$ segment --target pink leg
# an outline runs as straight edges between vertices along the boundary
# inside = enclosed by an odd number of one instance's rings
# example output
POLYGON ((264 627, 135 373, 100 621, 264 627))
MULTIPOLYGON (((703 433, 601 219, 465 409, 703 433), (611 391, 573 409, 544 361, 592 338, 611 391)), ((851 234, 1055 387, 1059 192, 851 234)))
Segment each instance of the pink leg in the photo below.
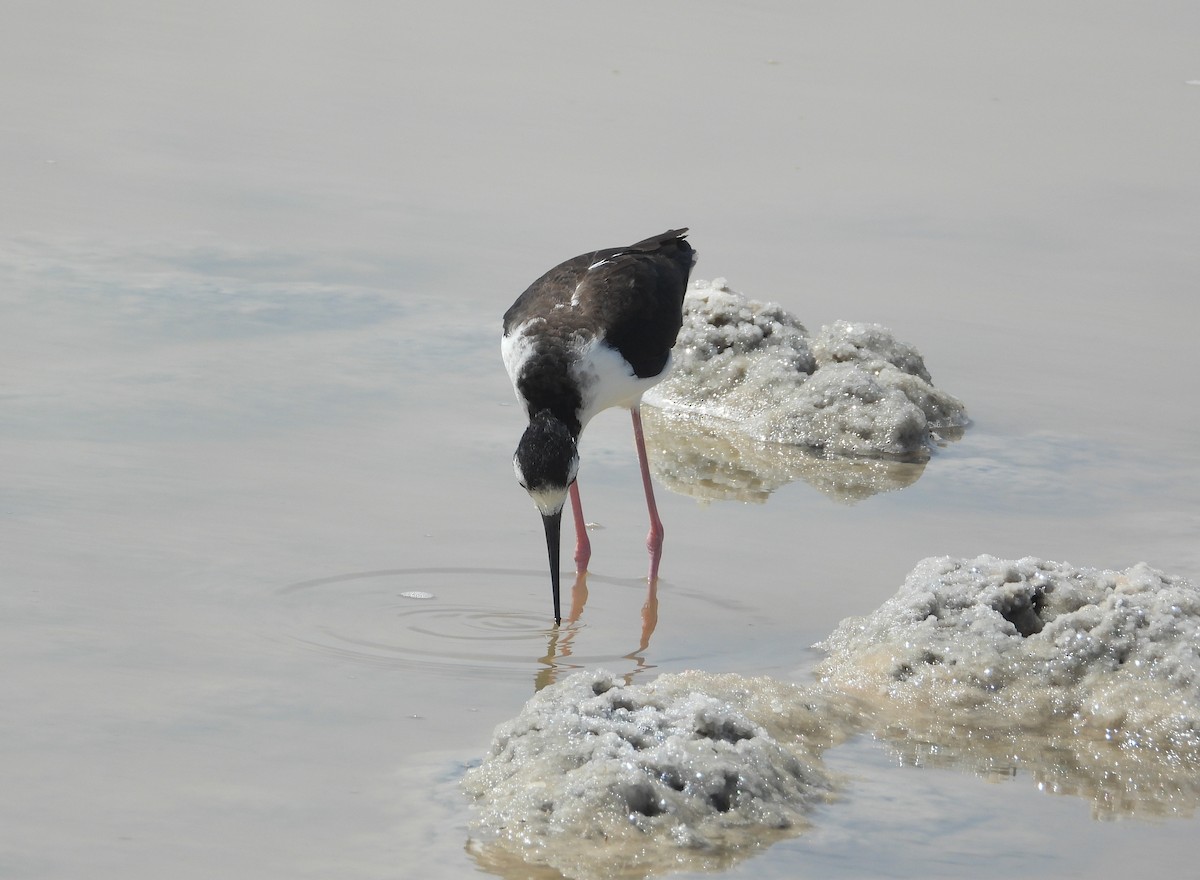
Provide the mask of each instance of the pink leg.
POLYGON ((647 538, 647 546, 650 556, 649 580, 651 584, 656 584, 664 534, 664 529, 656 505, 645 447, 639 406, 634 406, 631 411, 636 445, 650 520, 650 528, 647 538))
POLYGON ((576 541, 575 560, 578 572, 586 572, 591 553, 590 539, 587 533, 586 525, 583 515, 577 482, 573 482, 569 489, 569 494, 573 512, 576 541))

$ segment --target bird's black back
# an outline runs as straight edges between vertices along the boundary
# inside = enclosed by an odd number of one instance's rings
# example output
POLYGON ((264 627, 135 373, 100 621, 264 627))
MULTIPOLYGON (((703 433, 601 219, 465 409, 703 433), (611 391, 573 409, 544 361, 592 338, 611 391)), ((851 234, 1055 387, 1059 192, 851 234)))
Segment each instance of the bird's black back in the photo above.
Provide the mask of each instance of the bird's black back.
POLYGON ((542 317, 551 336, 581 331, 600 335, 627 359, 638 378, 657 376, 665 367, 682 322, 682 304, 695 252, 685 238, 687 228, 670 230, 626 247, 603 249, 574 257, 547 271, 522 294, 504 315, 504 334, 532 317, 542 317), (570 303, 573 297, 578 303, 577 308, 556 310, 554 305, 570 303))

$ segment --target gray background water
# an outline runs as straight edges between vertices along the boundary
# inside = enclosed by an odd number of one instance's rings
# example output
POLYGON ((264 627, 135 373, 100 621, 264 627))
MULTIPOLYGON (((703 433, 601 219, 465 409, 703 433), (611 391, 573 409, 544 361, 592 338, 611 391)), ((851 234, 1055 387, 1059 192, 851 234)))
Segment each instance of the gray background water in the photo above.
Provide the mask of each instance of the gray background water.
MULTIPOLYGON (((474 870, 454 778, 558 662, 634 672, 693 668, 802 678, 813 659, 807 647, 845 616, 870 612, 924 555, 1033 555, 1117 568, 1140 561, 1200 578, 1195 348, 1200 122, 1200 11, 1194 3, 680 3, 591 5, 224 3, 7 3, 0 18, 0 239, 0 626, 0 877, 460 877, 474 870), (813 328, 838 318, 882 322, 922 351, 936 383, 965 400, 974 422, 963 441, 938 453, 914 487, 845 507, 798 483, 759 505, 707 505, 660 491, 667 532, 657 632, 640 647, 644 522, 627 417, 606 414, 588 428, 581 477, 589 518, 600 522, 582 625, 554 643, 539 523, 508 465, 522 421, 498 358, 499 315, 530 280, 558 259, 688 224, 701 259, 697 274, 782 303, 813 328)), ((1094 821, 1086 800, 1042 794, 1025 775, 993 786, 964 771, 903 768, 885 747, 861 740, 828 756, 850 779, 844 800, 820 813, 813 831, 734 869, 734 876, 1119 876, 1184 870, 1200 855, 1193 819, 1094 821)))

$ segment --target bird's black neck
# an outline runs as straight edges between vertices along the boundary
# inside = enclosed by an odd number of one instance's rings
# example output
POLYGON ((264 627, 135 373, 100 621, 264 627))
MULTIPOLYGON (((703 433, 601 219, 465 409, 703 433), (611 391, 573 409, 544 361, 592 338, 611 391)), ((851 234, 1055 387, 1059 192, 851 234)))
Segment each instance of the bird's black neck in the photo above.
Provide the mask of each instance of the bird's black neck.
POLYGON ((582 394, 578 386, 572 379, 566 352, 559 347, 541 346, 536 357, 531 359, 517 382, 518 391, 526 404, 531 423, 541 414, 545 413, 565 425, 573 438, 578 439, 582 426, 579 416, 583 406, 582 394))

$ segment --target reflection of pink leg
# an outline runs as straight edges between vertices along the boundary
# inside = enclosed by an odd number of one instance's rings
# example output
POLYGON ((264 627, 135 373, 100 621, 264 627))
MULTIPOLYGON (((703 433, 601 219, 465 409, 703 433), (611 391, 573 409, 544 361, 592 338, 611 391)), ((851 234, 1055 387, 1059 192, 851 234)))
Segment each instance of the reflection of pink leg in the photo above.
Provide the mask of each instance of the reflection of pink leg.
POLYGON ((587 576, 587 571, 581 571, 576 574, 576 579, 572 589, 572 597, 571 608, 567 618, 567 623, 573 623, 578 621, 582 614, 588 597, 587 576))
POLYGON ((642 610, 642 630, 639 651, 645 651, 649 646, 651 638, 655 630, 658 620, 658 610, 657 581, 652 579, 649 584, 646 602, 642 610))
POLYGON ((639 407, 635 406, 631 410, 636 445, 650 520, 650 528, 647 538, 647 546, 650 556, 649 580, 653 585, 657 580, 664 534, 664 529, 657 510, 645 447, 639 407))
POLYGON ((578 572, 586 572, 591 553, 590 540, 587 533, 586 525, 583 515, 577 481, 571 484, 569 491, 573 514, 576 538, 575 560, 578 572))

